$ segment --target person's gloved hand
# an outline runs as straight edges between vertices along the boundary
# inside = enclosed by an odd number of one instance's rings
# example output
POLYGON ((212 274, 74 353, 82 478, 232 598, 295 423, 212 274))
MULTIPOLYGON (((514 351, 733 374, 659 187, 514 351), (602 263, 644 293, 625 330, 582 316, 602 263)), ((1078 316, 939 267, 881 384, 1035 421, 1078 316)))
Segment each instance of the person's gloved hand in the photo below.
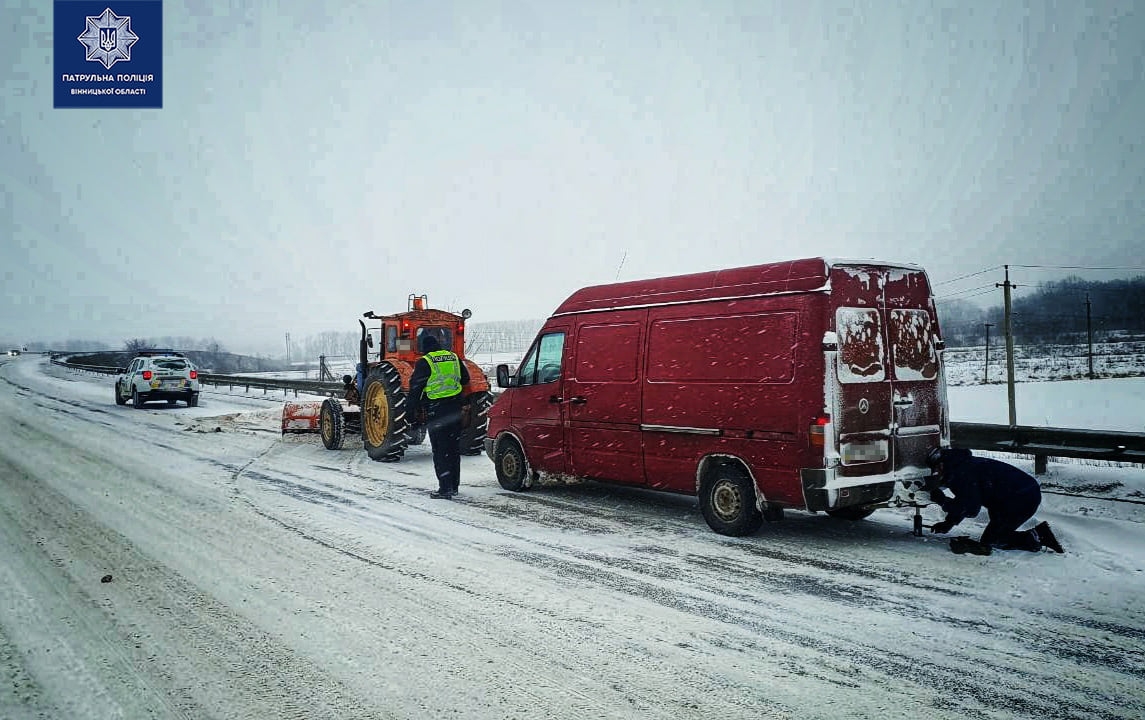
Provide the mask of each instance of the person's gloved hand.
POLYGON ((948 533, 953 527, 954 523, 948 520, 935 523, 931 528, 932 532, 942 534, 948 533))

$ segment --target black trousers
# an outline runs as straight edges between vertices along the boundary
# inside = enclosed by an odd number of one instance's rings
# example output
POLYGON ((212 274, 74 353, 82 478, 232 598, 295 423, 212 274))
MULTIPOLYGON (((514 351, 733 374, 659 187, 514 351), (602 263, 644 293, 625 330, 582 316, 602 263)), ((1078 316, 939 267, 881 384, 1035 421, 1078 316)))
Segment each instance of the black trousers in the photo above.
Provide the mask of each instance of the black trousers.
POLYGON ((1032 517, 1039 507, 1041 498, 1040 490, 1036 488, 1034 490, 1009 498, 1005 506, 988 508, 989 522, 979 542, 1001 549, 1014 549, 1036 551, 1041 550, 1041 544, 1036 534, 1031 530, 1018 532, 1017 528, 1032 517))
POLYGON ((430 403, 427 409, 428 423, 428 435, 431 443, 435 473, 438 480, 439 492, 455 493, 459 490, 460 476, 461 405, 456 402, 440 401, 430 403))

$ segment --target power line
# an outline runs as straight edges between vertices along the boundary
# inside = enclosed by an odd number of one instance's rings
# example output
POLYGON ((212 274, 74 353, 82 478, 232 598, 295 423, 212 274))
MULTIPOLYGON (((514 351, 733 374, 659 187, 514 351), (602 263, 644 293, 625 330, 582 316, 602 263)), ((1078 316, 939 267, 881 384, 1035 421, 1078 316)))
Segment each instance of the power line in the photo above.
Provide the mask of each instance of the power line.
POLYGON ((1004 267, 999 265, 965 275, 949 280, 937 283, 935 283, 935 287, 956 282, 968 278, 994 271, 1002 267, 1004 267))
POLYGON ((995 287, 993 283, 989 285, 981 285, 976 287, 958 291, 945 295, 936 297, 936 299, 944 299, 958 296, 967 293, 973 292, 987 288, 992 291, 995 287))
POLYGON ((1026 265, 1014 264, 1009 267, 1037 269, 1057 269, 1107 271, 1128 271, 1145 272, 1145 267, 1127 267, 1123 266, 1117 267, 1091 266, 1065 266, 1043 265, 1026 265))
MULTIPOLYGON (((960 299, 968 299, 988 294, 995 292, 995 287, 989 287, 974 294, 963 297, 960 299)), ((956 295, 948 295, 946 296, 939 296, 934 299, 938 300, 942 300, 952 298, 956 295)))

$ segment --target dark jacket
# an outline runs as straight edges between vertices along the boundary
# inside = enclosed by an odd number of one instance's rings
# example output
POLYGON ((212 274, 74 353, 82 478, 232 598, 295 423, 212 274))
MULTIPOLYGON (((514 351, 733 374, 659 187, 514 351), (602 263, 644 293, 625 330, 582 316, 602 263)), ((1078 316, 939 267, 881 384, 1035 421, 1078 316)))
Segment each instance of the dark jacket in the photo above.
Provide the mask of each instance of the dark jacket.
POLYGON ((976 517, 984 506, 992 516, 1002 512, 1018 498, 1031 494, 1040 498, 1040 488, 1035 478, 1017 467, 1001 461, 973 456, 969 449, 949 448, 942 451, 943 472, 940 485, 950 489, 955 495, 954 499, 943 494, 939 503, 946 515, 946 520, 955 524, 963 519, 976 517))
MULTIPOLYGON (((462 398, 461 394, 440 400, 431 400, 424 397, 425 388, 431 373, 431 369, 428 358, 423 356, 416 363, 408 385, 410 389, 407 408, 407 413, 411 420, 415 418, 418 410, 424 406, 431 412, 439 405, 460 405, 462 398)), ((470 383, 470 377, 464 361, 459 358, 460 378, 463 387, 470 383)), ((426 346, 433 349, 425 349, 425 353, 438 349, 436 342, 426 346)))

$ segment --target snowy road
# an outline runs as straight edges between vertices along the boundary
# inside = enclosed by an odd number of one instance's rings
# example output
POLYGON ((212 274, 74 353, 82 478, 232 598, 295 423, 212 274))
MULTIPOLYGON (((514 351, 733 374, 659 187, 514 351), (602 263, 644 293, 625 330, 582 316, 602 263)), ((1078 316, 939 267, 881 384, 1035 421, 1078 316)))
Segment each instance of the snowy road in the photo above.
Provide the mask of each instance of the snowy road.
POLYGON ((593 484, 543 487, 523 495, 503 492, 486 457, 463 457, 462 496, 452 502, 434 500, 429 445, 412 448, 401 464, 372 463, 360 449, 327 452, 315 437, 281 439, 275 425, 280 402, 205 391, 199 408, 116 407, 109 379, 71 373, 28 355, 0 365, 0 718, 754 718, 1139 718, 1145 716, 1145 509, 1141 468, 1055 468, 1046 485, 1085 487, 1093 499, 1047 494, 1041 515, 1057 527, 1068 554, 1001 553, 987 558, 952 555, 942 539, 912 537, 908 514, 885 510, 858 524, 798 512, 748 538, 728 539, 708 531, 692 499, 593 484))

